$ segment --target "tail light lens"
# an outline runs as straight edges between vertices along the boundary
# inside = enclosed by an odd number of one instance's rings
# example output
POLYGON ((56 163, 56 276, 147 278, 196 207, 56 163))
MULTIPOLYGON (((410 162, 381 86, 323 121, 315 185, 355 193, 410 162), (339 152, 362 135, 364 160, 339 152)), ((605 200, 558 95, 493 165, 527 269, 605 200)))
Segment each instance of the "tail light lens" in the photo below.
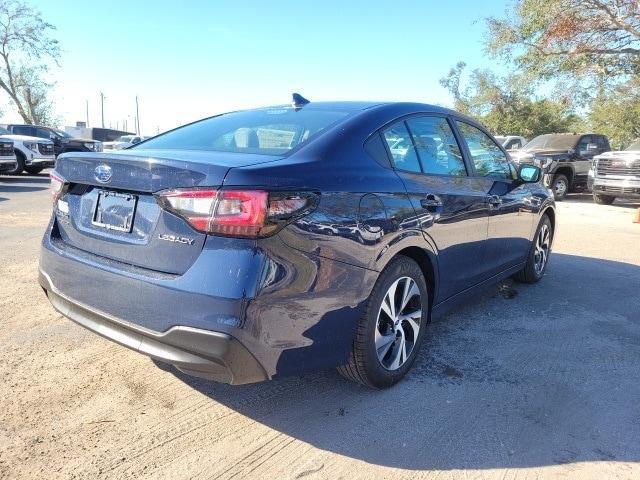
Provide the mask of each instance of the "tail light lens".
POLYGON ((57 201, 62 195, 64 191, 66 183, 65 179, 58 174, 54 171, 50 171, 50 190, 53 204, 55 205, 57 201))
POLYGON ((155 194, 161 207, 183 218, 195 229, 202 232, 227 236, 252 238, 265 237, 273 234, 288 223, 309 213, 317 206, 318 195, 311 192, 269 192, 262 190, 228 190, 206 189, 176 189, 155 194))

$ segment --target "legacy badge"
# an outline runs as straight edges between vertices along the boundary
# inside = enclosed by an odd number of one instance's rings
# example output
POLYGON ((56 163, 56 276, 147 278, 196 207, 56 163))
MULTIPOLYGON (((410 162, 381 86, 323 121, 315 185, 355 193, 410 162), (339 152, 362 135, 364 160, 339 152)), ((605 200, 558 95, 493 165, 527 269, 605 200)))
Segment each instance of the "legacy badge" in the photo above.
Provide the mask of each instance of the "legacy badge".
POLYGON ((190 238, 166 234, 159 234, 158 237, 161 240, 177 243, 189 245, 193 245, 194 241, 195 240, 190 238))

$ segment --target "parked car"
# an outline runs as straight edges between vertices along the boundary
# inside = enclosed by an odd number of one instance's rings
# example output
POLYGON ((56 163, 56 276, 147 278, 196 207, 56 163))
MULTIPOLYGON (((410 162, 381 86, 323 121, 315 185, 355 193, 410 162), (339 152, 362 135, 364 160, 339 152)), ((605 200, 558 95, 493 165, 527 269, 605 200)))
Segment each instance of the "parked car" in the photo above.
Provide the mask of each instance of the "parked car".
POLYGON ((103 142, 103 150, 118 150, 126 148, 141 142, 147 138, 139 135, 124 135, 113 141, 107 142, 103 142))
POLYGON ((540 166, 545 174, 545 184, 551 187, 556 200, 561 200, 570 192, 580 188, 586 188, 589 170, 594 156, 610 150, 609 142, 606 136, 598 134, 563 134, 540 135, 529 142, 520 150, 511 154, 514 161, 520 164, 530 163, 540 166))
POLYGON ((54 166, 55 162, 54 149, 53 142, 49 140, 40 138, 21 135, 15 135, 6 129, 0 127, 0 140, 6 139, 12 141, 13 143, 16 160, 14 168, 7 170, 5 173, 17 175, 25 171, 31 174, 38 174, 45 168, 54 166))
POLYGON ((612 204, 616 198, 629 199, 640 199, 640 138, 623 151, 610 151, 594 157, 593 167, 589 172, 588 184, 596 203, 608 205, 612 204))
POLYGON ((10 173, 15 170, 17 163, 16 156, 14 150, 13 141, 6 139, 0 139, 0 173, 10 173))
POLYGON ((507 135, 509 136, 496 136, 495 139, 508 151, 518 150, 524 146, 527 142, 525 138, 521 136, 507 135))
POLYGON ((298 96, 292 105, 228 113, 183 126, 125 150, 107 153, 67 153, 59 157, 51 178, 54 211, 42 245, 38 279, 55 309, 88 329, 190 374, 238 385, 336 365, 345 377, 372 387, 389 387, 408 372, 424 339, 429 322, 493 283, 513 275, 522 282, 537 282, 544 275, 552 244, 556 219, 553 195, 540 181, 541 169, 528 164, 516 169, 506 152, 476 120, 437 106, 409 103, 309 102, 298 96))
POLYGON ((98 141, 90 139, 81 139, 73 137, 64 131, 48 127, 32 125, 17 125, 11 124, 6 127, 11 133, 21 135, 47 139, 51 140, 54 145, 54 152, 56 156, 66 152, 98 152, 102 151, 102 144, 98 141))

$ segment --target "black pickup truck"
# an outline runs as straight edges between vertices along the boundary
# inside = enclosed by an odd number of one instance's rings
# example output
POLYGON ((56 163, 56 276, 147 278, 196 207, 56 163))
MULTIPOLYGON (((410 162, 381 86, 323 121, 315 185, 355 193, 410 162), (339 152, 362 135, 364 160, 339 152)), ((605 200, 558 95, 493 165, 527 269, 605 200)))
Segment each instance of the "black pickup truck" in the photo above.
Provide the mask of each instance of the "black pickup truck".
POLYGON ((75 138, 63 131, 49 127, 33 125, 17 124, 11 124, 6 127, 13 134, 49 139, 53 141, 54 145, 54 150, 56 157, 61 153, 70 152, 97 152, 102 151, 102 143, 98 141, 90 139, 81 139, 75 138))
POLYGON ((587 187, 588 175, 594 156, 610 150, 609 141, 605 135, 589 133, 579 134, 547 134, 536 137, 519 150, 510 154, 516 163, 529 163, 534 164, 542 168, 545 174, 545 184, 552 189, 556 200, 561 200, 571 191, 587 187))

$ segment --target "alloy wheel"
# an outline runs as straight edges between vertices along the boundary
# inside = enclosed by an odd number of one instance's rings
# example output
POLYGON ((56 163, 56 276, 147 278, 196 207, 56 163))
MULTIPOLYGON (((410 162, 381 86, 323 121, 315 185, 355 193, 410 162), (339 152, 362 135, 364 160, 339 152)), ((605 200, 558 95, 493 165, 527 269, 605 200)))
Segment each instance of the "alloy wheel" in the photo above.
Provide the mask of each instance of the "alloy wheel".
POLYGON ((536 238, 534 258, 534 266, 536 274, 539 275, 543 272, 546 265, 549 253, 550 241, 550 229, 547 224, 543 223, 536 238))
POLYGON ((562 179, 560 179, 555 182, 554 186, 554 190, 557 197, 563 197, 566 193, 568 189, 567 183, 562 179))
POLYGON ((386 370, 396 370, 406 363, 414 348, 420 330, 422 317, 422 303, 420 290, 415 281, 409 277, 400 277, 390 286, 384 297, 378 313, 375 331, 375 347, 379 362, 386 370))

